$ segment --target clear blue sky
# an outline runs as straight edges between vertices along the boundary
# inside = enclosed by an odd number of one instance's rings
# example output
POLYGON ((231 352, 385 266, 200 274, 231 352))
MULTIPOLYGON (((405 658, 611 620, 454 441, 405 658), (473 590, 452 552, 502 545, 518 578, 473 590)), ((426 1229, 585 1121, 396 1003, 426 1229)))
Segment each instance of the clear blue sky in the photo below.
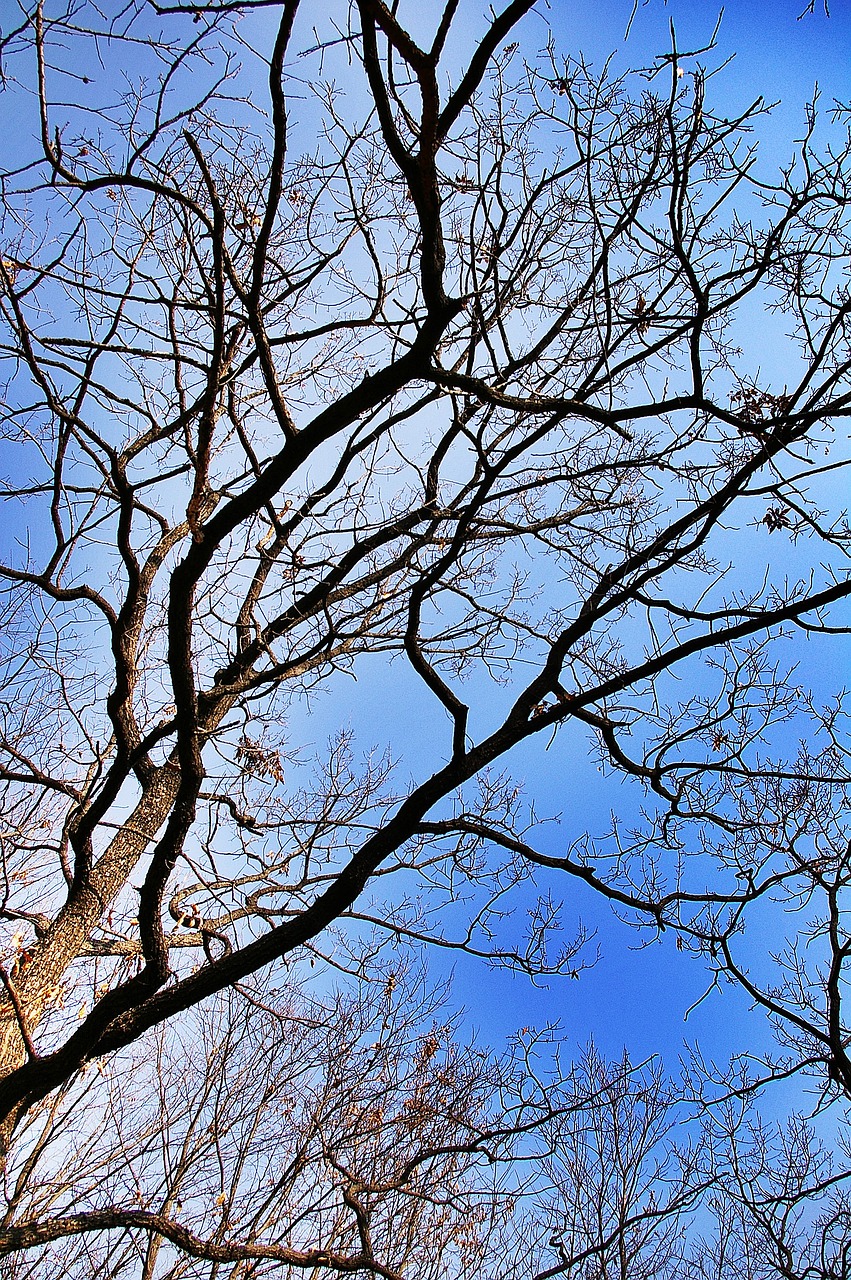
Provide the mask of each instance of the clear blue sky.
MULTIPOLYGON (((533 992, 522 980, 484 974, 467 963, 457 966, 457 993, 474 1012, 483 1030, 508 1027, 519 1018, 531 1022, 559 1016, 570 1039, 580 1042, 592 1033, 603 1051, 614 1055, 625 1044, 635 1056, 659 1051, 673 1070, 685 1038, 700 1040, 707 1053, 723 1058, 729 1050, 755 1046, 768 1031, 759 1014, 748 1014, 747 1002, 730 987, 707 1001, 684 1023, 683 1013, 705 987, 704 974, 675 951, 673 938, 638 952, 636 934, 612 922, 608 907, 567 888, 586 921, 598 928, 603 959, 577 982, 561 980, 547 992, 533 992)), ((707 87, 707 100, 741 109, 761 94, 766 101, 780 100, 765 125, 760 147, 765 170, 788 158, 794 139, 800 137, 805 107, 819 83, 821 112, 827 118, 836 101, 851 101, 851 0, 834 0, 829 19, 820 0, 813 14, 799 18, 807 0, 731 0, 724 8, 715 51, 699 56, 707 70, 733 55, 733 61, 707 87)), ((670 51, 670 25, 673 21, 679 50, 691 50, 709 42, 722 9, 708 0, 639 0, 634 10, 632 0, 553 0, 548 9, 537 7, 553 28, 561 54, 581 53, 598 68, 614 53, 613 71, 651 64, 655 55, 670 51), (623 38, 633 14, 628 42, 623 38)), ((572 767, 557 749, 542 754, 537 743, 530 748, 525 772, 540 800, 540 808, 565 809, 565 836, 575 822, 605 820, 608 805, 631 807, 624 787, 595 783, 593 766, 579 760, 572 767), (585 815, 578 813, 565 790, 566 776, 574 783, 573 796, 582 795, 585 815)), ((851 679, 846 637, 807 654, 808 674, 837 688, 851 679)), ((533 15, 527 22, 527 34, 533 41, 536 21, 544 38, 545 24, 533 15)), ((758 354, 763 367, 771 364, 777 353, 764 348, 758 354)))
MULTIPOLYGON (((455 998, 463 1003, 485 1039, 497 1041, 520 1024, 561 1020, 569 1041, 581 1044, 592 1034, 603 1052, 614 1056, 626 1045, 635 1057, 658 1051, 673 1070, 685 1040, 699 1040, 707 1053, 722 1058, 733 1049, 756 1048, 769 1034, 759 1014, 748 1014, 746 1001, 731 988, 708 1000, 684 1023, 684 1013, 707 985, 700 966, 677 953, 672 938, 641 950, 637 934, 613 921, 608 906, 573 884, 566 884, 565 928, 570 933, 577 915, 598 932, 602 955, 599 965, 576 981, 558 979, 546 990, 533 990, 526 980, 484 970, 479 961, 455 960, 455 998)), ((732 0, 723 13, 715 51, 699 56, 707 70, 735 54, 729 66, 712 81, 706 97, 731 114, 759 97, 779 103, 764 125, 761 147, 765 174, 789 156, 804 121, 804 108, 819 83, 821 111, 828 117, 835 100, 851 100, 851 1, 836 0, 828 19, 821 4, 813 14, 797 19, 807 0, 732 0)), ((567 56, 581 53, 598 68, 615 52, 614 71, 651 64, 655 55, 670 51, 670 22, 674 22, 679 50, 694 49, 710 41, 721 10, 705 0, 640 0, 633 14, 632 0, 554 0, 527 19, 521 40, 525 53, 545 42, 547 22, 553 27, 559 52, 567 56), (623 38, 632 13, 629 41, 623 38)), ((538 741, 510 761, 513 774, 524 779, 540 813, 562 811, 565 842, 585 829, 603 831, 612 806, 627 815, 640 798, 619 781, 604 783, 575 736, 572 747, 562 739, 547 753, 538 741)), ((376 664, 374 682, 367 668, 342 699, 350 703, 353 722, 361 719, 364 706, 373 706, 377 738, 387 728, 395 741, 408 725, 403 758, 412 769, 427 761, 409 727, 430 720, 429 695, 412 687, 400 722, 390 725, 395 709, 382 702, 383 679, 376 664)), ((842 684, 842 662, 851 675, 843 641, 807 655, 807 665, 816 678, 842 684)), ((319 701, 313 720, 318 735, 340 723, 341 704, 319 701)), ((757 358, 763 370, 778 358, 761 323, 757 358)), ((445 966, 439 957, 431 962, 437 972, 445 966)), ((550 884, 557 896, 558 880, 550 884)))
MULTIPOLYGON (((636 1057, 658 1050, 673 1066, 684 1037, 700 1038, 710 1053, 754 1041, 755 1034, 741 998, 729 988, 722 1001, 709 1000, 684 1024, 682 1015, 706 985, 702 971, 677 953, 672 939, 639 951, 637 934, 613 923, 609 907, 571 883, 565 886, 565 928, 570 934, 577 915, 598 931, 603 957, 595 969, 574 982, 564 978, 546 990, 534 991, 526 981, 486 971, 479 961, 457 961, 455 998, 465 1004, 485 1038, 496 1041, 520 1024, 562 1020, 569 1039, 580 1044, 593 1034, 604 1053, 617 1054, 625 1044, 636 1057)), ((819 83, 822 113, 829 115, 834 100, 851 102, 851 0, 834 0, 828 19, 820 1, 814 13, 798 20, 807 0, 733 0, 726 6, 714 51, 700 56, 708 68, 735 54, 731 64, 712 82, 708 94, 732 113, 762 95, 767 101, 779 100, 761 138, 766 169, 787 158, 804 121, 804 107, 819 83)), ((527 53, 544 44, 549 23, 563 56, 582 54, 599 69, 613 52, 615 71, 652 63, 654 56, 670 51, 670 22, 674 22, 679 50, 696 48, 711 39, 721 8, 707 0, 625 0, 554 0, 528 17, 519 36, 527 53), (624 36, 632 15, 629 41, 624 36)), ((604 831, 611 807, 628 812, 638 797, 616 781, 604 785, 576 735, 564 735, 548 753, 540 741, 530 744, 509 763, 517 776, 525 780, 540 813, 562 812, 565 842, 585 830, 604 831)), ((433 700, 412 676, 405 706, 384 704, 383 658, 362 667, 357 684, 341 678, 335 698, 317 698, 311 721, 311 737, 319 744, 349 719, 360 727, 359 748, 390 739, 404 757, 400 775, 433 767, 434 759, 416 738, 416 725, 434 722, 433 700)), ((842 684, 841 651, 821 663, 822 672, 842 684)), ((761 334, 760 364, 768 365, 776 356, 761 334)), ((433 7, 421 6, 422 23, 431 22, 433 7)), ((484 11, 484 0, 472 0, 467 12, 484 11)), ((471 21, 466 34, 472 38, 477 27, 471 21)), ((437 958, 434 971, 449 966, 437 958)), ((265 14, 257 20, 264 25, 273 19, 265 14)))

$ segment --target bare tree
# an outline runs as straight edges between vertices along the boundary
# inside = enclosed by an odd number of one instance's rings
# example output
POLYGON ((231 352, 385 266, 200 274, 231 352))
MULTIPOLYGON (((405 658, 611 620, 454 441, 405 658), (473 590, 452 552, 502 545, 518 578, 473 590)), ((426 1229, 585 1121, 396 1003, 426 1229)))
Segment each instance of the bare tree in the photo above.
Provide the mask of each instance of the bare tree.
POLYGON ((478 30, 462 62, 455 0, 416 27, 378 0, 339 5, 318 32, 297 0, 204 5, 133 3, 107 19, 94 5, 24 8, 2 39, 4 93, 23 123, 3 179, 2 288, 5 498, 22 515, 4 551, 3 917, 9 926, 3 984, 0 1104, 6 1132, 89 1064, 279 961, 310 954, 355 972, 383 941, 427 941, 538 974, 581 970, 583 931, 564 942, 552 883, 581 881, 652 929, 672 928, 806 1039, 805 1059, 851 1087, 841 1000, 848 949, 840 912, 849 854, 835 809, 849 782, 839 717, 822 711, 780 671, 777 640, 844 630, 849 532, 836 485, 849 459, 840 429, 849 413, 848 139, 843 120, 820 151, 815 110, 787 168, 763 174, 752 137, 765 109, 760 100, 726 116, 709 101, 708 51, 669 51, 637 80, 599 76, 552 45, 542 56, 518 47, 532 0, 515 0, 478 30), (556 739, 590 750, 645 791, 658 809, 636 833, 558 848, 506 771, 513 748, 556 739), (778 892, 827 903, 813 925, 832 959, 803 979, 793 959, 784 992, 754 976, 734 950, 748 909, 778 892), (346 727, 322 750, 306 719, 316 699, 338 697, 351 673, 380 686, 394 724, 385 750, 346 727), (831 740, 786 763, 774 756, 777 728, 814 713, 831 740), (784 386, 763 377, 747 319, 758 308, 783 345, 784 386), (413 690, 436 710, 418 717, 418 762, 400 769, 394 755, 413 690), (504 919, 538 884, 527 938, 504 919))
POLYGON ((5 1170, 5 1210, 0 1228, 0 1265, 9 1280, 39 1280, 58 1273, 72 1277, 231 1277, 331 1273, 374 1277, 433 1276, 700 1280, 713 1275, 768 1280, 840 1276, 847 1244, 849 1155, 845 1125, 832 1154, 811 1122, 795 1115, 786 1123, 759 1121, 750 1098, 729 1097, 709 1110, 694 1107, 656 1063, 605 1062, 591 1044, 577 1062, 561 1069, 562 1034, 524 1030, 502 1058, 460 1038, 457 1023, 420 971, 401 966, 346 995, 319 996, 288 986, 270 991, 232 990, 172 1028, 151 1032, 143 1052, 126 1051, 95 1065, 27 1112, 5 1170))
POLYGON ((19 1162, 9 1172, 8 1208, 0 1235, 0 1255, 18 1260, 22 1275, 39 1275, 59 1265, 66 1275, 213 1275, 230 1264, 229 1274, 299 1274, 320 1269, 375 1276, 477 1274, 497 1254, 517 1255, 511 1194, 494 1175, 524 1135, 543 1128, 554 1105, 538 1090, 502 1109, 518 1067, 459 1041, 437 998, 419 976, 391 970, 384 982, 350 997, 320 1000, 286 990, 260 1002, 232 992, 212 1011, 189 1020, 181 1036, 157 1035, 155 1054, 122 1062, 122 1072, 90 1070, 81 1081, 33 1111, 21 1136, 19 1162))
POLYGON ((704 1173, 672 1147, 661 1153, 678 1103, 657 1070, 603 1062, 593 1049, 564 1074, 552 1054, 552 1036, 525 1032, 502 1059, 459 1039, 457 1027, 421 973, 401 968, 352 996, 319 999, 284 988, 260 1002, 245 991, 231 992, 216 1006, 190 1018, 178 1036, 157 1032, 154 1054, 120 1057, 122 1070, 93 1069, 30 1112, 22 1128, 15 1162, 7 1167, 7 1208, 0 1232, 0 1256, 17 1261, 16 1275, 152 1275, 218 1274, 217 1267, 233 1263, 236 1274, 293 1274, 320 1269, 392 1278, 403 1275, 528 1275, 536 1260, 557 1258, 553 1272, 564 1271, 566 1215, 571 1215, 571 1245, 599 1264, 613 1248, 649 1271, 648 1237, 664 1235, 706 1188, 704 1173), (650 1199, 664 1163, 669 1186, 665 1204, 650 1199))

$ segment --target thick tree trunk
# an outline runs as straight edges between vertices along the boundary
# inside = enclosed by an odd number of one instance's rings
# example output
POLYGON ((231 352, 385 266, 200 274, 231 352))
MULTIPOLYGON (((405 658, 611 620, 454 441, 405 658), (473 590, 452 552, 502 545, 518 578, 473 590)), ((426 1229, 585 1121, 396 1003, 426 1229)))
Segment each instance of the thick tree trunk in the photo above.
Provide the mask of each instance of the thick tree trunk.
MULTIPOLYGON (((11 978, 29 1035, 34 1033, 46 1011, 57 1000, 59 984, 69 964, 84 951, 95 928, 128 880, 132 870, 167 817, 177 793, 180 774, 175 764, 168 762, 160 767, 124 824, 93 868, 89 883, 74 892, 33 950, 31 961, 11 978)), ((24 1062, 27 1053, 23 1031, 7 994, 0 1004, 0 1080, 24 1062)))

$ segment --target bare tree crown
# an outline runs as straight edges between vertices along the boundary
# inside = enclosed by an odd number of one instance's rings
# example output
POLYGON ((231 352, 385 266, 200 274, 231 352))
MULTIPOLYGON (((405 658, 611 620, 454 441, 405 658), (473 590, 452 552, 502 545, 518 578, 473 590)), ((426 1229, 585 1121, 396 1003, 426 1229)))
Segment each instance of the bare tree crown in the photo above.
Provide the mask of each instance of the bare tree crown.
POLYGON ((841 999, 848 953, 840 906, 848 874, 847 746, 841 701, 825 710, 781 670, 778 637, 842 632, 847 624, 849 526, 840 499, 849 410, 849 141, 841 118, 828 146, 817 146, 815 113, 786 168, 766 173, 755 148, 762 101, 725 116, 711 102, 711 50, 666 53, 644 76, 612 78, 551 47, 539 56, 520 41, 533 0, 514 0, 482 27, 460 63, 456 0, 428 13, 428 38, 410 34, 404 6, 366 0, 333 6, 316 32, 304 4, 132 4, 110 17, 89 4, 27 6, 2 38, 4 93, 22 118, 2 187, 3 464, 9 525, 3 551, 2 916, 9 926, 0 1011, 0 1103, 9 1126, 85 1066, 277 962, 311 953, 353 970, 384 940, 431 941, 537 974, 581 970, 583 937, 562 938, 552 886, 583 881, 648 929, 671 929, 718 974, 732 975, 784 1030, 788 1052, 851 1088, 841 999), (512 749, 558 737, 591 750, 646 791, 653 805, 642 830, 555 846, 510 776, 512 749), (392 719, 403 721, 402 690, 416 687, 435 709, 418 723, 418 775, 345 727, 326 745, 305 727, 312 701, 379 663, 392 719), (765 978, 736 949, 752 904, 779 900, 804 906, 813 936, 765 978), (783 382, 762 375, 761 337, 747 318, 762 310, 783 343, 783 382), (513 898, 541 884, 526 939, 500 925, 513 898), (792 721, 811 726, 798 760, 777 759, 775 729, 792 721))

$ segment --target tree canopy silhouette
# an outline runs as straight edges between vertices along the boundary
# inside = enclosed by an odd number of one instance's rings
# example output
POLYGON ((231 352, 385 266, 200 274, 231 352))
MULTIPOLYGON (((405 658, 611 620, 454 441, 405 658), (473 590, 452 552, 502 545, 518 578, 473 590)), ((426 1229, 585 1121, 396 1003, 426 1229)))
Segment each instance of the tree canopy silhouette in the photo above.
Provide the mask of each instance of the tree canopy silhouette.
POLYGON ((647 930, 668 930, 769 1012, 786 1040, 769 1074, 806 1064, 851 1089, 845 1018, 848 745, 841 697, 827 707, 786 672, 778 639, 831 637, 847 629, 849 539, 840 481, 849 462, 849 140, 842 115, 822 146, 814 110, 786 168, 766 173, 754 140, 765 104, 717 109, 710 98, 711 50, 669 51, 634 78, 596 74, 570 49, 530 50, 522 23, 534 0, 514 0, 478 26, 455 0, 432 11, 362 0, 317 15, 297 0, 145 5, 139 0, 110 15, 89 4, 26 6, 2 37, 3 92, 19 119, 2 182, 3 471, 7 527, 3 550, 2 917, 8 924, 0 1015, 0 1102, 7 1143, 21 1117, 85 1068, 213 996, 306 954, 355 972, 387 939, 461 949, 536 976, 582 970, 584 934, 565 938, 554 895, 579 882, 647 930), (643 821, 557 842, 510 773, 515 749, 556 743, 569 765, 579 751, 629 779, 646 799, 643 821), (741 945, 750 908, 801 907, 790 949, 761 967, 741 945), (363 678, 357 719, 319 743, 308 718, 319 697, 342 700, 346 676, 363 678), (397 766, 401 729, 415 742, 414 759, 397 766), (510 917, 515 902, 529 915, 526 936, 510 917))

